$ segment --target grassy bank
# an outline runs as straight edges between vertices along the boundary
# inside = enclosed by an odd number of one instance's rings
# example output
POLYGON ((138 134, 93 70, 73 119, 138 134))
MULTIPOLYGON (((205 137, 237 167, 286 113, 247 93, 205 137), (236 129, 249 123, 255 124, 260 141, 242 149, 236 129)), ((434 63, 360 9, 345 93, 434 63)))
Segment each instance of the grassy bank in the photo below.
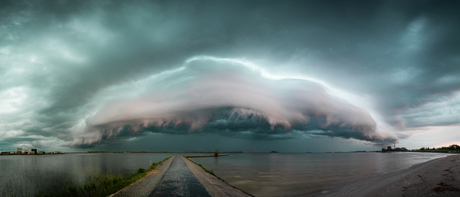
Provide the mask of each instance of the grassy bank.
POLYGON ((155 169, 159 165, 170 158, 169 157, 157 163, 153 163, 148 169, 144 169, 140 168, 129 176, 124 177, 120 176, 114 176, 110 175, 104 176, 90 176, 86 178, 85 182, 82 186, 68 185, 62 188, 54 190, 54 192, 45 193, 41 193, 34 195, 37 197, 75 197, 104 197, 116 192, 121 189, 129 185, 146 176, 147 172, 155 169))
POLYGON ((187 159, 189 160, 195 164, 199 166, 206 172, 212 175, 229 185, 229 186, 246 194, 249 196, 253 196, 253 195, 246 192, 240 189, 239 189, 232 185, 228 183, 223 179, 215 174, 213 171, 209 170, 208 170, 204 167, 202 166, 204 165, 195 162, 189 158, 187 159))
POLYGON ((225 180, 224 180, 218 176, 212 171, 211 170, 207 170, 206 168, 202 166, 202 164, 197 163, 192 160, 189 158, 188 158, 190 161, 199 166, 206 172, 225 182, 225 180))

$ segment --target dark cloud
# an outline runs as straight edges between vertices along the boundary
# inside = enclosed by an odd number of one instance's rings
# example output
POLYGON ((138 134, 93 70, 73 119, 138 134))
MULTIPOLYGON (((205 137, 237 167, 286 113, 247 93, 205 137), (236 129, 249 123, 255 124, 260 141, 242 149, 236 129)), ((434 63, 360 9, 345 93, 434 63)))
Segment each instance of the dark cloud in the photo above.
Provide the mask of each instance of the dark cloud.
POLYGON ((380 133, 376 130, 376 124, 368 112, 328 93, 326 87, 311 81, 298 79, 282 79, 274 80, 250 63, 238 60, 207 57, 195 57, 184 66, 178 69, 152 76, 146 79, 110 88, 116 92, 103 92, 103 96, 119 95, 120 91, 130 96, 114 100, 104 107, 93 116, 87 120, 85 132, 75 139, 73 145, 89 144, 98 143, 105 138, 116 136, 118 132, 128 129, 133 132, 146 131, 158 133, 186 134, 193 132, 211 133, 240 138, 271 139, 286 139, 314 135, 321 135, 356 139, 380 143, 398 141, 394 136, 380 133))
MULTIPOLYGON (((459 1, 288 1, 154 1, 134 2, 96 1, 81 2, 73 1, 2 1, 0 7, 0 63, 0 135, 15 133, 16 137, 34 135, 55 139, 57 144, 67 144, 75 139, 86 125, 85 121, 112 99, 99 96, 108 88, 146 78, 152 75, 181 67, 188 58, 202 55, 227 58, 242 58, 261 66, 269 73, 283 75, 298 75, 318 79, 353 95, 364 95, 372 105, 358 107, 370 111, 373 118, 380 116, 376 121, 376 126, 389 125, 382 132, 408 132, 403 135, 409 137, 412 129, 417 127, 458 125, 458 112, 460 81, 459 52, 460 17, 457 12, 459 1)), ((369 139, 358 133, 337 129, 325 130, 323 135, 340 136, 346 138, 369 139)), ((261 139, 272 138, 254 135, 261 139)), ((359 101, 348 100, 356 105, 359 101)), ((120 92, 119 98, 127 96, 120 92)))

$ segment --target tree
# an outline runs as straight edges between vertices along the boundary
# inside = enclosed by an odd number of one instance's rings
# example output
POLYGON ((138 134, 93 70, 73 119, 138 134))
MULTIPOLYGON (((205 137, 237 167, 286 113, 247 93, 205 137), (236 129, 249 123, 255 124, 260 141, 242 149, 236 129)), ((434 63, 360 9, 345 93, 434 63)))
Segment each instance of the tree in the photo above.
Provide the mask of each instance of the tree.
POLYGON ((217 157, 218 157, 219 153, 218 149, 216 149, 214 153, 214 156, 217 157))
POLYGON ((389 145, 387 148, 388 151, 391 151, 392 149, 391 145, 390 147, 389 145))

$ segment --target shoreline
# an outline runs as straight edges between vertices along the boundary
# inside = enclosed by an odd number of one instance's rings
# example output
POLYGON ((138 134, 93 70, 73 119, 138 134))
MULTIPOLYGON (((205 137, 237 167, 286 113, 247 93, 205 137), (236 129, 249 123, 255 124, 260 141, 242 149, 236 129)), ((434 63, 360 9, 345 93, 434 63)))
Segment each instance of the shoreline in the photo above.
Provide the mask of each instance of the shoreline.
POLYGON ((460 155, 450 155, 445 157, 435 159, 422 163, 411 166, 410 168, 395 172, 375 176, 357 181, 353 183, 338 186, 336 189, 315 196, 338 196, 342 197, 349 196, 434 196, 452 196, 459 195, 460 190, 456 191, 460 186, 460 180, 455 179, 455 176, 460 176, 460 155), (451 194, 453 192, 456 194, 451 194))

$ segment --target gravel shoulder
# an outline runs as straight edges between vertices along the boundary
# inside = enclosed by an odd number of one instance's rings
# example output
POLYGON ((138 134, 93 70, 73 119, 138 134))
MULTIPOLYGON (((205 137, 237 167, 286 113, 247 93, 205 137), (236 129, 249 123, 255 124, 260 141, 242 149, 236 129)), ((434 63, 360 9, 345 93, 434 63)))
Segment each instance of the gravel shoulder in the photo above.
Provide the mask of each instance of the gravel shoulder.
POLYGON ((455 155, 433 160, 413 166, 408 169, 401 171, 382 175, 359 181, 340 188, 334 192, 322 195, 320 196, 358 196, 356 197, 365 196, 394 197, 400 196, 409 197, 438 196, 460 196, 460 155, 455 155))
POLYGON ((110 195, 110 197, 141 197, 148 196, 154 189, 157 184, 163 176, 168 169, 175 157, 176 156, 174 156, 169 159, 161 164, 154 170, 150 171, 145 177, 130 185, 126 187, 114 194, 110 195))
POLYGON ((199 166, 195 164, 186 158, 182 157, 182 158, 186 163, 189 168, 196 177, 206 189, 211 196, 228 197, 244 197, 253 196, 251 195, 246 193, 234 187, 212 175, 206 172, 199 166))

